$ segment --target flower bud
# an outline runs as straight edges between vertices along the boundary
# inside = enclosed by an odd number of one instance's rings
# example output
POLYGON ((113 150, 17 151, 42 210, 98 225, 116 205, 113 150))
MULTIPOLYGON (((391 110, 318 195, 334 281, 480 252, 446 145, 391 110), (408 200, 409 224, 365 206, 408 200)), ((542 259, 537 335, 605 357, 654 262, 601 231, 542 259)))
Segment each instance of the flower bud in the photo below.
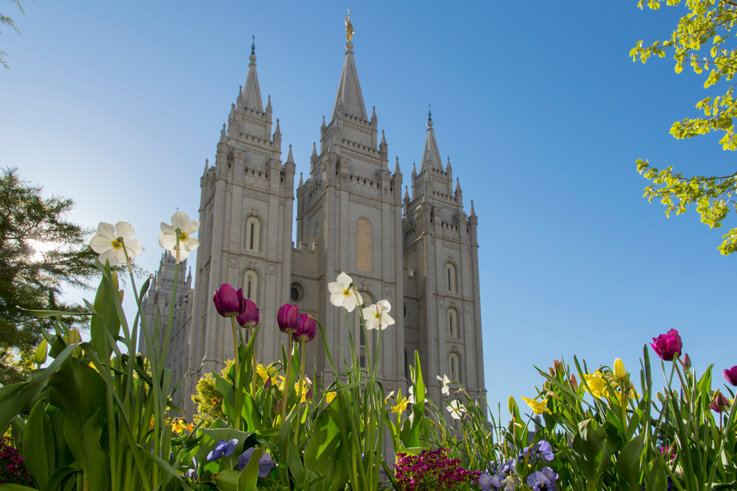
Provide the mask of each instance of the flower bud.
POLYGON ((571 374, 570 379, 570 384, 574 391, 578 389, 578 384, 575 374, 571 374))
POLYGON ((517 410, 517 405, 515 400, 513 396, 510 395, 508 399, 508 409, 510 413, 510 414, 514 415, 517 410))
POLYGON ((294 334, 295 339, 300 342, 308 342, 314 339, 316 334, 317 324, 313 318, 306 314, 301 314, 300 319, 300 326, 294 334))
POLYGON ((48 344, 46 340, 47 339, 43 339, 36 348, 34 352, 34 361, 37 365, 41 365, 45 362, 47 358, 47 354, 48 344))
POLYGON ((301 317, 297 305, 289 304, 284 304, 279 310, 277 316, 277 320, 280 330, 286 334, 293 334, 300 328, 301 322, 301 317))
POLYGON ((726 379, 728 383, 734 386, 737 386, 737 366, 734 366, 729 369, 727 369, 723 370, 723 375, 725 379, 726 379))
POLYGON ((718 390, 714 394, 711 405, 711 409, 716 412, 721 413, 725 412, 729 410, 730 404, 729 400, 718 390))
POLYGON ((627 374, 623 362, 621 358, 616 358, 614 362, 614 374, 616 378, 622 380, 626 378, 627 374))
POLYGON ((683 366, 685 370, 689 370, 690 369, 692 365, 691 361, 690 356, 686 353, 683 358, 682 361, 683 366))
POLYGON ((243 311, 235 318, 240 326, 246 328, 251 328, 255 326, 259 323, 259 310, 255 303, 249 299, 245 299, 245 307, 243 311))
POLYGON ((232 317, 237 316, 242 313, 245 308, 245 299, 242 293, 242 289, 235 290, 230 284, 223 283, 214 294, 213 301, 219 314, 225 317, 232 317))

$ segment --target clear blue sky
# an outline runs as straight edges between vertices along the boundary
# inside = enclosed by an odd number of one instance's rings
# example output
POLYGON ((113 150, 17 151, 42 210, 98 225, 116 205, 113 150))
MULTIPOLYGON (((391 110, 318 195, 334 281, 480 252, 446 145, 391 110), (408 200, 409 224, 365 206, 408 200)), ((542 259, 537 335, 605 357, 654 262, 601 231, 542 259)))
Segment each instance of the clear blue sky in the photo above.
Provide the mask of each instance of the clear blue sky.
POLYGON ((466 211, 473 198, 479 221, 479 248, 486 379, 490 403, 506 405, 508 395, 531 396, 542 382, 532 365, 547 367, 557 357, 579 355, 595 367, 622 356, 628 368, 636 368, 643 344, 671 328, 678 329, 698 370, 713 362, 717 370, 736 364, 735 257, 721 257, 716 249, 723 231, 707 229, 694 212, 667 220, 659 203, 650 205, 641 195, 646 182, 634 169, 637 158, 649 158, 655 166, 671 165, 688 173, 723 175, 734 172, 734 156, 721 151, 713 136, 679 143, 667 133, 672 122, 695 113, 694 103, 704 95, 703 80, 686 71, 677 77, 669 59, 634 64, 627 55, 634 43, 668 37, 680 12, 670 7, 655 13, 636 9, 636 1, 498 2, 319 2, 116 2, 23 2, 26 15, 17 14, 12 2, 0 2, 2 13, 16 17, 22 36, 4 28, 0 40, 11 68, 0 72, 0 166, 17 166, 24 178, 43 186, 46 192, 73 198, 77 205, 71 218, 86 227, 121 220, 131 221, 146 249, 136 262, 152 272, 161 258, 157 240, 159 225, 178 208, 197 217, 200 179, 206 157, 213 163, 219 131, 246 76, 251 35, 255 34, 261 92, 271 95, 275 118, 280 118, 284 150, 292 143, 298 171, 307 173, 312 142, 319 139, 320 118, 331 113, 344 56, 344 17, 349 6, 355 31, 355 57, 366 104, 374 107, 389 144, 390 163, 397 155, 406 182, 423 149, 428 102, 432 103, 434 126, 442 158, 449 156, 462 185, 466 211))

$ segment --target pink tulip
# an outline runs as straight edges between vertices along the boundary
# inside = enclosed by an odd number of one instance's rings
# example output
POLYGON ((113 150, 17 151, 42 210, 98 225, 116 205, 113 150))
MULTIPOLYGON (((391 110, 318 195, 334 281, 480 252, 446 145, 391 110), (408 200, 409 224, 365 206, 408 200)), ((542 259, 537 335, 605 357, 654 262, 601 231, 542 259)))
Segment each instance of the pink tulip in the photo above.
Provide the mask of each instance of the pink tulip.
POLYGON ((245 299, 245 307, 242 313, 241 313, 235 318, 240 326, 246 328, 251 328, 255 326, 259 323, 259 310, 255 303, 249 299, 245 299))
POLYGON ((232 317, 241 314, 245 308, 245 299, 240 288, 236 290, 229 284, 225 283, 220 286, 214 294, 213 299, 216 309, 220 315, 227 317, 232 317))
POLYGON ((680 356, 682 349, 682 341, 677 330, 672 329, 668 331, 668 333, 659 335, 657 338, 653 338, 652 347, 658 356, 665 361, 672 361, 676 354, 680 356))

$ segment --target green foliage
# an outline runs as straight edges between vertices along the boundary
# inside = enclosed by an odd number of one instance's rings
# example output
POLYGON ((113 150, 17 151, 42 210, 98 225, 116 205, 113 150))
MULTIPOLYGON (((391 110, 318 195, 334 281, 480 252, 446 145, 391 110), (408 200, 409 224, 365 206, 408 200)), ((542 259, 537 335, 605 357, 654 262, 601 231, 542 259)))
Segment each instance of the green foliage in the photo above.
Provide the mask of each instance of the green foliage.
MULTIPOLYGON (((207 374, 197 382, 196 389, 196 393, 192 395, 192 400, 197 406, 197 412, 193 418, 194 422, 208 428, 216 419, 225 420, 225 416, 222 411, 222 401, 223 395, 216 390, 215 378, 215 374, 207 374)), ((226 377, 230 369, 234 362, 233 360, 226 360, 226 365, 220 373, 221 377, 226 377)))
MULTIPOLYGON (((18 33, 20 32, 16 27, 14 19, 0 12, 0 27, 5 26, 9 27, 18 33)), ((9 67, 5 59, 7 54, 4 50, 0 50, 0 64, 6 68, 10 68, 9 67)), ((11 0, 17 7, 19 9, 20 13, 24 13, 23 9, 21 5, 20 0, 11 0)))
MULTIPOLYGON (((640 41, 630 52, 631 57, 644 63, 653 55, 662 58, 671 52, 675 63, 675 72, 680 74, 685 64, 689 64, 695 74, 705 77, 704 89, 722 90, 720 95, 706 97, 697 103, 696 108, 702 112, 702 117, 688 118, 673 123, 670 132, 677 140, 715 132, 723 132, 719 142, 724 150, 737 151, 737 135, 734 128, 734 119, 737 114, 737 100, 735 100, 733 79, 737 73, 737 52, 733 30, 737 21, 737 3, 732 1, 690 0, 684 3, 689 12, 680 19, 670 38, 647 45, 640 41)), ((650 166, 648 160, 637 160, 638 172, 653 183, 645 188, 645 195, 650 201, 657 197, 666 208, 666 216, 674 211, 678 214, 685 212, 689 205, 695 205, 702 222, 713 228, 720 227, 730 211, 737 211, 737 203, 734 198, 737 190, 737 172, 724 176, 697 176, 689 177, 668 167, 662 170, 650 166)), ((724 256, 737 251, 737 228, 732 228, 723 238, 719 250, 724 256)), ((638 4, 641 9, 646 4, 650 9, 658 10, 663 2, 656 0, 639 0, 638 4)), ((670 6, 680 5, 681 0, 669 0, 665 3, 670 6)))
MULTIPOLYGON (((71 200, 54 197, 44 198, 39 187, 30 185, 19 178, 16 169, 5 169, 0 176, 0 384, 19 382, 32 367, 28 362, 33 359, 33 350, 42 338, 42 331, 53 331, 56 321, 53 317, 38 317, 27 311, 48 310, 72 312, 85 309, 75 305, 68 305, 58 302, 57 298, 63 284, 82 286, 87 278, 98 273, 94 265, 94 254, 85 245, 85 231, 64 218, 73 205, 71 200), (35 247, 39 244, 46 244, 48 249, 44 252, 37 252, 35 247)), ((73 318, 65 317, 67 322, 73 318)))

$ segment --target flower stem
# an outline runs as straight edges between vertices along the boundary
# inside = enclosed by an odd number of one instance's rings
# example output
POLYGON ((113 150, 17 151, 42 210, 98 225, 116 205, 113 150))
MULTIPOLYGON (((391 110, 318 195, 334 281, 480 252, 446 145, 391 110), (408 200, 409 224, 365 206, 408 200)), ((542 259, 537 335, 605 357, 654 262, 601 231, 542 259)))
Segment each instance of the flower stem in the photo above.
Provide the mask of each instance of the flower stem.
POLYGON ((285 383, 283 392, 282 397, 282 425, 285 421, 286 417, 286 412, 287 398, 289 390, 290 382, 291 365, 292 353, 292 333, 290 332, 289 334, 287 354, 287 367, 285 375, 285 383))

